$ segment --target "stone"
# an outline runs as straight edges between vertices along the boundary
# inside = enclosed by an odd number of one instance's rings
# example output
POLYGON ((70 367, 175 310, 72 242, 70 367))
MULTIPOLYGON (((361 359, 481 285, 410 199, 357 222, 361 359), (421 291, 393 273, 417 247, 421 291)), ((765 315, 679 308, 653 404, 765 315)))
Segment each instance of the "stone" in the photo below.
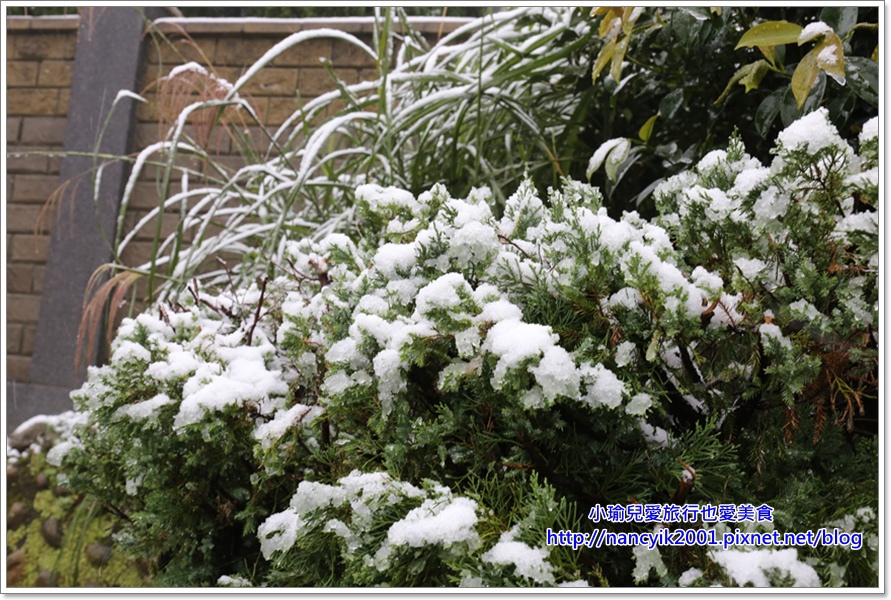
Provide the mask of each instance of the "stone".
POLYGON ((48 477, 43 473, 39 473, 35 479, 35 483, 36 487, 40 490, 44 490, 48 488, 50 483, 48 477))
POLYGON ((111 548, 102 544, 95 543, 93 544, 89 544, 86 549, 86 555, 89 562, 96 567, 101 567, 108 563, 111 558, 112 552, 111 548))
POLYGON ((38 439, 45 433, 47 426, 46 422, 38 421, 27 427, 22 429, 18 429, 11 434, 8 439, 10 447, 19 451, 23 451, 27 449, 33 444, 37 443, 38 439))
POLYGON ((28 510, 24 502, 16 501, 10 508, 7 514, 7 525, 8 529, 16 529, 26 521, 28 514, 28 510))
POLYGON ((47 570, 41 570, 37 577, 34 584, 35 587, 56 587, 58 584, 58 574, 47 570))
POLYGON ((14 465, 8 463, 6 468, 7 474, 7 485, 14 483, 18 476, 19 472, 18 468, 14 465))
POLYGON ((47 544, 54 548, 61 548, 63 535, 61 522, 56 518, 50 517, 41 525, 41 533, 47 544))
POLYGON ((24 549, 19 549, 7 556, 7 585, 12 586, 18 585, 22 580, 25 569, 25 554, 24 549))
POLYGON ((71 491, 67 487, 61 486, 57 486, 53 491, 53 495, 56 497, 65 497, 71 495, 71 491))

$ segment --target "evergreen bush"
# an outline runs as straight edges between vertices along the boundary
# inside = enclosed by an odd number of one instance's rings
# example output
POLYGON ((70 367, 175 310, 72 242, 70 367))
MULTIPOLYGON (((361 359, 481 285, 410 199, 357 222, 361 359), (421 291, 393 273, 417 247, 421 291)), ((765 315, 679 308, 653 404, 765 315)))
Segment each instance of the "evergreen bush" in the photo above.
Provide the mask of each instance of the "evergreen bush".
POLYGON ((155 562, 161 584, 257 586, 878 585, 878 122, 867 121, 855 148, 842 139, 821 108, 780 132, 769 165, 747 154, 739 137, 655 189, 658 216, 650 222, 634 212, 608 216, 600 190, 567 178, 543 196, 527 178, 495 213, 492 192, 482 185, 459 199, 439 184, 420 194, 367 182, 352 189, 356 211, 337 233, 285 241, 276 276, 222 290, 189 288, 121 324, 108 365, 90 368, 88 381, 72 397, 85 422, 49 456, 67 472, 71 488, 94 495, 127 521, 117 540, 155 562), (657 504, 715 506, 729 504, 774 508, 772 523, 711 523, 700 519, 680 526, 721 534, 729 530, 799 532, 827 527, 862 534, 862 547, 686 547, 606 546, 596 550, 548 544, 546 531, 652 533, 654 523, 595 523, 596 507, 657 504))

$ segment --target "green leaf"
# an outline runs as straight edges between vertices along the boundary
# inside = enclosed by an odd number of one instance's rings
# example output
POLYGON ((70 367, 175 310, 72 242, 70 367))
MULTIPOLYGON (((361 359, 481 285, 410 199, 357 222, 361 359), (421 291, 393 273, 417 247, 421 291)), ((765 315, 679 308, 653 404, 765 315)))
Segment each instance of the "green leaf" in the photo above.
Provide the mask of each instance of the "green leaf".
POLYGON ((720 106, 727 98, 733 90, 736 84, 740 82, 754 67, 755 63, 751 63, 739 68, 727 84, 719 97, 713 104, 715 106, 720 106))
POLYGON ((659 105, 659 112, 665 119, 669 120, 673 119, 679 107, 680 107, 684 100, 683 89, 678 88, 664 96, 659 105))
POLYGON ((772 125, 780 111, 787 88, 776 90, 767 96, 761 103, 755 113, 755 126, 758 133, 762 138, 766 139, 770 131, 772 125))
POLYGON ((857 22, 858 14, 858 8, 855 6, 829 6, 822 9, 819 20, 825 23, 835 31, 837 35, 843 38, 857 22))
POLYGON ((863 57, 849 57, 846 62, 845 68, 847 79, 856 95, 864 100, 873 106, 878 107, 879 94, 878 91, 878 64, 870 59, 863 57))
POLYGON ((759 87, 761 81, 770 69, 770 65, 764 60, 760 60, 751 64, 749 69, 743 77, 739 80, 740 85, 744 85, 747 93, 759 87))
POLYGON ((771 46, 798 42, 797 41, 802 29, 799 25, 783 21, 770 21, 755 26, 751 28, 744 34, 735 48, 762 46, 771 46))
POLYGON ((640 139, 645 143, 647 143, 651 136, 654 128, 655 123, 659 116, 660 116, 658 112, 648 119, 640 129, 638 134, 640 139))

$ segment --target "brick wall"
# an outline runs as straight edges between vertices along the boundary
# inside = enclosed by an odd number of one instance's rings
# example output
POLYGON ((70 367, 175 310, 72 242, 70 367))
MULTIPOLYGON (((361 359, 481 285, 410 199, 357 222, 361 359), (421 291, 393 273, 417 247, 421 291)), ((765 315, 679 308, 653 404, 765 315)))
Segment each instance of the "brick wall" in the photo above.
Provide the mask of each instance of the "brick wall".
MULTIPOLYGON (((138 91, 150 101, 137 107, 136 148, 141 148, 159 139, 170 116, 159 110, 159 80, 176 66, 194 60, 222 79, 234 82, 264 53, 288 35, 305 29, 330 28, 353 34, 370 46, 374 24, 368 19, 286 20, 165 19, 156 23, 157 33, 148 44, 138 91)), ((7 153, 38 151, 62 150, 78 23, 77 17, 49 18, 7 17, 7 153)), ((43 156, 8 157, 7 180, 7 376, 10 381, 27 382, 49 238, 46 231, 36 229, 38 220, 53 191, 59 188, 60 158, 43 156)), ((277 127, 304 102, 336 88, 320 60, 328 61, 339 78, 350 84, 375 76, 375 65, 371 57, 347 42, 333 39, 314 39, 290 48, 259 73, 242 89, 241 95, 249 100, 266 126, 277 127)), ((131 227, 159 203, 156 169, 146 168, 140 178, 125 221, 131 227)), ((206 142, 214 160, 238 167, 241 153, 221 127, 206 142)), ((122 258, 127 265, 144 263, 151 254, 153 226, 149 226, 129 245, 122 258)), ((414 24, 432 41, 462 24, 464 20, 424 21, 414 24)), ((264 138, 255 124, 244 125, 256 149, 265 150, 264 138)), ((64 218, 64 195, 53 218, 47 210, 40 222, 49 226, 54 218, 64 218)), ((162 235, 170 233, 176 222, 173 215, 163 216, 162 235)))
POLYGON ((6 89, 7 105, 6 128, 7 175, 6 180, 7 292, 6 305, 7 333, 7 375, 9 380, 26 381, 35 335, 52 220, 42 211, 53 191, 58 187, 61 158, 43 155, 13 156, 9 153, 60 151, 64 141, 69 95, 77 37, 78 18, 73 17, 46 19, 7 19, 6 63, 7 69, 6 89))

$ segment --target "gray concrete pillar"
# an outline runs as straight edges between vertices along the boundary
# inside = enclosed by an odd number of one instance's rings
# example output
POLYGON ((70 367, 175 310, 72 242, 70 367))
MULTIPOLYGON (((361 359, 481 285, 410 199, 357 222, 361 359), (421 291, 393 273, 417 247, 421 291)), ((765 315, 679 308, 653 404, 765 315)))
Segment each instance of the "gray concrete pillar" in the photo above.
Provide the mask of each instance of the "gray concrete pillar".
MULTIPOLYGON (((69 392, 80 386, 85 379, 85 368, 76 368, 77 338, 88 280, 97 268, 111 260, 111 248, 121 195, 129 172, 127 165, 119 161, 103 169, 98 203, 94 202, 91 173, 96 165, 91 157, 66 155, 61 166, 60 185, 75 178, 61 200, 62 206, 54 217, 51 240, 28 384, 7 382, 7 432, 34 414, 55 414, 72 408, 69 392)), ((119 102, 106 125, 113 102, 120 90, 136 91, 143 51, 146 22, 170 14, 162 7, 137 8, 108 6, 82 9, 68 113, 64 149, 65 153, 94 151, 123 156, 130 152, 135 125, 135 102, 128 98, 119 102)), ((85 357, 93 363, 97 357, 95 347, 85 357)))

